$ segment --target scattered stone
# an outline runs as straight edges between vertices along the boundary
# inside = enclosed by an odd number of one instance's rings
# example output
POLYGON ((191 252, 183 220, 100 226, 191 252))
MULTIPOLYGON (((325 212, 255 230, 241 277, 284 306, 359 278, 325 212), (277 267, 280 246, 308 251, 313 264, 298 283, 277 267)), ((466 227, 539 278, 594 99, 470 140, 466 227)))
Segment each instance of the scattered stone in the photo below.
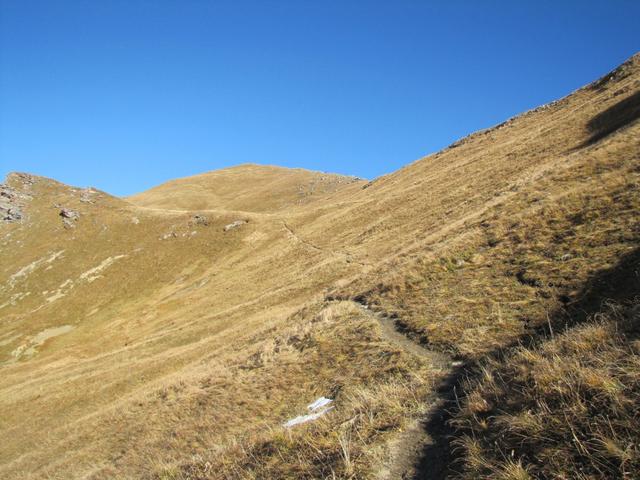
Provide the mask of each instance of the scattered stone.
POLYGON ((78 220, 80 216, 79 213, 73 210, 66 208, 61 208, 61 209, 59 213, 60 216, 66 219, 73 220, 78 220))
POLYGON ((71 229, 76 227, 75 223, 80 217, 79 213, 73 210, 66 208, 61 208, 59 215, 62 219, 63 223, 63 227, 66 229, 71 229))
POLYGON ((81 193, 80 197, 80 201, 84 203, 88 203, 92 204, 96 202, 95 201, 93 197, 97 192, 94 189, 90 187, 82 190, 81 193))
POLYGON ((4 208, 4 205, 0 204, 0 211, 2 211, 2 220, 8 222, 20 221, 23 217, 22 211, 16 208, 4 208))
POLYGON ((140 221, 138 217, 133 217, 131 220, 132 223, 137 225, 138 223, 139 225, 140 221))
POLYGON ((12 188, 5 184, 0 184, 0 220, 6 222, 13 222, 22 220, 24 216, 22 209, 27 201, 32 198, 28 195, 20 192, 12 188))
POLYGON ((172 232, 167 233, 162 236, 161 239, 162 240, 166 240, 170 238, 177 238, 177 236, 176 232, 172 231, 172 232))
POLYGON ((226 225, 223 230, 226 232, 233 229, 237 228, 249 222, 247 221, 249 220, 236 220, 230 224, 226 225))
POLYGON ((196 225, 208 226, 209 224, 208 218, 206 216, 199 214, 195 214, 197 215, 194 215, 190 223, 196 225))

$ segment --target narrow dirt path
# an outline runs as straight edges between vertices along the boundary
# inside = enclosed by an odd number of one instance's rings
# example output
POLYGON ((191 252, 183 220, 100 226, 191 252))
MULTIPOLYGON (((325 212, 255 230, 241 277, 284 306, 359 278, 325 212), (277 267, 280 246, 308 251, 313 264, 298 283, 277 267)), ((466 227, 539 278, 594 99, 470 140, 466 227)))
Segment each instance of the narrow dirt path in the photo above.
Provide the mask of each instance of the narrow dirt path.
POLYGON ((377 321, 381 328, 383 337, 389 342, 400 348, 410 354, 425 358, 431 362, 437 368, 447 368, 450 363, 450 358, 445 354, 430 349, 412 340, 404 334, 399 331, 394 320, 387 316, 371 309, 368 305, 355 301, 352 302, 363 312, 377 321))
POLYGON ((285 229, 292 238, 301 243, 317 251, 323 251, 325 250, 312 243, 304 239, 297 235, 293 229, 288 225, 286 221, 282 220, 282 224, 285 229))
POLYGON ((290 237, 291 238, 314 250, 314 251, 325 252, 335 256, 341 257, 348 263, 354 263, 363 266, 369 266, 370 264, 355 259, 353 255, 347 252, 340 251, 323 248, 299 236, 290 226, 286 221, 280 220, 282 223, 282 225, 287 232, 290 237))
POLYGON ((448 404, 450 393, 454 390, 450 380, 459 377, 458 367, 452 361, 450 356, 430 349, 410 339, 397 328, 395 321, 384 314, 373 310, 366 304, 352 300, 364 314, 375 320, 380 326, 382 336, 385 340, 409 354, 418 356, 431 363, 434 369, 446 372, 446 381, 430 398, 425 399, 424 413, 409 425, 393 440, 388 445, 388 457, 377 476, 377 480, 420 479, 441 479, 446 468, 448 445, 443 445, 443 440, 447 433, 443 431, 445 421, 441 416, 443 405, 448 404), (431 461, 425 461, 425 452, 430 452, 431 461))

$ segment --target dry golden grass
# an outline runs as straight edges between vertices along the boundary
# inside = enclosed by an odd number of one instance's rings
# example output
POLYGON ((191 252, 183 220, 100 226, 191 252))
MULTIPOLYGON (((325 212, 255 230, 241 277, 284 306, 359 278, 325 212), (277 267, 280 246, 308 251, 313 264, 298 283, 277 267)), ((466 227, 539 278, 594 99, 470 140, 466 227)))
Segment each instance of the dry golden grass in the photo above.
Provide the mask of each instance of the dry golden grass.
MULTIPOLYGON (((552 391, 576 414, 565 425, 580 425, 592 414, 579 411, 580 398, 565 392, 579 383, 605 408, 627 409, 624 398, 633 398, 633 369, 618 353, 636 351, 603 321, 596 328, 563 332, 581 322, 602 298, 631 298, 633 285, 612 290, 603 276, 639 248, 640 125, 636 113, 640 76, 640 57, 636 56, 611 75, 557 102, 471 136, 444 150, 370 183, 305 171, 245 166, 172 182, 125 200, 97 192, 88 204, 79 190, 39 177, 29 186, 12 176, 8 183, 31 195, 24 222, 0 225, 0 395, 0 477, 13 479, 214 478, 370 478, 389 461, 387 443, 426 410, 435 388, 449 372, 440 364, 410 354, 388 338, 373 316, 351 299, 393 318, 401 331, 430 348, 474 362, 493 356, 468 389, 458 421, 465 451, 463 470, 497 478, 536 478, 538 465, 525 455, 492 458, 479 432, 530 432, 541 438, 547 430, 539 411, 521 411, 497 404, 492 388, 502 388, 503 350, 554 329, 556 347, 530 346, 514 353, 513 365, 535 362, 538 382, 527 386, 532 399, 552 391), (335 398, 336 409, 316 423, 285 432, 280 425, 321 394, 335 398), (591 365, 569 351, 571 373, 553 355, 563 337, 593 356, 591 365), (64 229, 58 205, 79 211, 75 228, 64 229), (224 226, 241 219, 249 222, 226 232, 224 226), (504 416, 486 416, 498 407, 504 416)), ((618 466, 636 461, 622 432, 601 430, 589 446, 618 466)), ((550 443, 548 454, 580 455, 579 443, 550 443)))
POLYGON ((505 358, 489 360, 483 363, 483 370, 491 372, 467 383, 468 394, 454 420, 459 437, 458 444, 463 450, 460 478, 531 478, 634 479, 640 470, 640 420, 638 402, 640 392, 639 305, 636 301, 628 305, 610 304, 586 323, 549 338, 534 348, 519 347, 505 358))
POLYGON ((290 431, 275 429, 253 435, 245 439, 227 441, 224 448, 205 453, 180 465, 172 465, 159 470, 156 478, 196 479, 223 478, 261 479, 265 478, 300 479, 335 478, 358 478, 375 475, 374 452, 381 439, 390 431, 400 429, 404 424, 400 419, 421 413, 422 401, 415 395, 428 391, 433 385, 413 375, 408 378, 401 378, 378 384, 374 387, 360 387, 340 394, 340 411, 333 415, 329 415, 312 424, 290 431))
MULTIPOLYGON (((640 126, 637 120, 614 136, 576 150, 565 147, 550 157, 537 157, 538 163, 553 162, 555 167, 546 166, 525 180, 516 180, 506 192, 497 191, 490 207, 482 206, 476 214, 464 216, 455 228, 444 227, 442 234, 432 233, 429 244, 415 246, 379 266, 376 270, 337 290, 339 297, 361 298, 398 317, 400 324, 422 342, 466 357, 475 358, 510 344, 547 321, 548 311, 580 301, 576 295, 597 272, 616 264, 621 257, 638 247, 640 240, 638 183, 640 179, 640 126)), ((583 89, 574 95, 593 93, 590 89, 583 89)), ((485 180, 481 177, 472 176, 476 184, 485 180)), ((495 169, 487 167, 488 174, 492 175, 495 169)), ((498 177, 499 182, 513 177, 498 177)), ((629 82, 638 89, 638 81, 629 82)))
POLYGON ((230 210, 271 213, 300 205, 306 205, 329 194, 345 189, 352 190, 364 184, 363 180, 356 178, 297 169, 248 164, 171 181, 139 194, 127 198, 131 203, 144 207, 192 211, 197 210, 230 210))

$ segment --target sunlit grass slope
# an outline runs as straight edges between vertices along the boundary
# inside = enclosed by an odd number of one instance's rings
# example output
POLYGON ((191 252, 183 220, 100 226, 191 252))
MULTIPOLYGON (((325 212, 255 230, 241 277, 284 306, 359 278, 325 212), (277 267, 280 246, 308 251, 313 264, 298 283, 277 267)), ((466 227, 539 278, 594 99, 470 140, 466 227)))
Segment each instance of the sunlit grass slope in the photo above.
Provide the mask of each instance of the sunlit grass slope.
POLYGON ((0 224, 0 478, 55 478, 359 478, 392 477, 399 469, 402 434, 416 418, 429 416, 460 362, 469 380, 459 388, 450 434, 438 458, 451 459, 450 474, 476 478, 526 478, 537 475, 565 475, 595 465, 583 478, 622 478, 637 461, 638 421, 627 400, 638 400, 634 380, 640 371, 634 359, 637 283, 615 289, 607 272, 628 271, 640 242, 640 57, 635 56, 611 74, 563 99, 466 138, 444 150, 371 182, 314 172, 248 165, 173 181, 124 200, 98 191, 73 188, 42 177, 11 175, 6 184, 27 196, 23 221, 0 224), (281 423, 306 411, 306 405, 321 395, 334 399, 334 410, 317 421, 286 432, 281 423), (386 335, 378 319, 389 318, 403 335, 435 352, 433 358, 413 355, 386 335), (540 424, 547 404, 561 406, 570 417, 540 424), (614 299, 619 309, 595 316, 605 299, 614 299), (585 394, 602 416, 594 423, 585 394), (564 390, 577 382, 586 387, 573 395, 564 390), (531 443, 517 443, 518 431, 531 436, 531 443), (567 357, 566 365, 558 364, 559 352, 567 357), (564 466, 551 460, 571 458, 564 466), (500 437, 499 451, 490 449, 500 437))

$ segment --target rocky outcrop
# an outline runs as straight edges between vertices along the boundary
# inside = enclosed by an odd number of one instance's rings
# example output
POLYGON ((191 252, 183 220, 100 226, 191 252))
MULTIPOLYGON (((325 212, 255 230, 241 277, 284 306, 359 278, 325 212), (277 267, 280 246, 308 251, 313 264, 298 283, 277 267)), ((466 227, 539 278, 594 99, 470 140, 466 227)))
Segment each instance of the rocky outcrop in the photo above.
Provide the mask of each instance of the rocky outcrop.
POLYGON ((14 222, 22 220, 24 216, 23 208, 27 201, 31 199, 31 196, 23 193, 5 184, 0 184, 0 221, 5 222, 14 222))
POLYGON ((25 173, 12 172, 8 174, 4 183, 0 183, 0 223, 18 222, 25 218, 24 208, 28 202, 33 197, 28 193, 33 185, 36 181, 36 177, 25 173))
POLYGON ((12 172, 7 175, 6 180, 6 184, 27 190, 36 182, 36 177, 28 173, 12 172))

